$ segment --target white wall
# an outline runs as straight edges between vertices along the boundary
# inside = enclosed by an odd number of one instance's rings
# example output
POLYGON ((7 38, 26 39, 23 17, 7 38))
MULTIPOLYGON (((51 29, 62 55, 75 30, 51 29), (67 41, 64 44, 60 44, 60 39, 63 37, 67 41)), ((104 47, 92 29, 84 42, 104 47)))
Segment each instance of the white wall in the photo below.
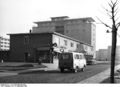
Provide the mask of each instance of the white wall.
POLYGON ((54 49, 57 50, 55 49, 60 50, 63 46, 63 48, 65 52, 72 51, 76 51, 77 49, 77 44, 79 44, 79 42, 74 41, 60 36, 54 35, 53 36, 53 43, 57 43, 57 47, 54 49), (66 46, 64 40, 68 41, 67 42, 67 44, 66 46), (75 44, 73 45, 75 46, 71 47, 71 43, 75 44))

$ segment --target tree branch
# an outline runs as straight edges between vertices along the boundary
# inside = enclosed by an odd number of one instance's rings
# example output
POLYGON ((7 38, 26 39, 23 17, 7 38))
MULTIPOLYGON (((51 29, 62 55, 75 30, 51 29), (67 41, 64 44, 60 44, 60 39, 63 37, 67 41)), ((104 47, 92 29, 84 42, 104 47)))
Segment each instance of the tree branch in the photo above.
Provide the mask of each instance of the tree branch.
POLYGON ((111 9, 112 11, 111 10, 112 16, 112 21, 114 26, 115 24, 115 6, 116 6, 111 0, 111 2, 113 5, 111 9))
MULTIPOLYGON (((119 20, 120 16, 115 19, 116 22, 119 20)), ((118 24, 120 22, 116 23, 118 24)))
POLYGON ((117 30, 120 26, 120 22, 116 24, 116 25, 117 30))
POLYGON ((107 16, 111 17, 110 18, 111 20, 112 17, 110 13, 112 12, 110 11, 104 7, 102 6, 103 9, 107 12, 107 16))
POLYGON ((113 28, 111 27, 102 21, 97 17, 97 18, 102 24, 111 29, 113 28))

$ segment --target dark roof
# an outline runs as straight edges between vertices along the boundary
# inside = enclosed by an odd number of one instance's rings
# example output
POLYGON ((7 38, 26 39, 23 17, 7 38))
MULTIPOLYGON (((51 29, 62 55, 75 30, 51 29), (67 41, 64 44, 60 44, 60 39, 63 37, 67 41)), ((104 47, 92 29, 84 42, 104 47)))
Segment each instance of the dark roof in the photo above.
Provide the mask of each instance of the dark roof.
POLYGON ((51 19, 62 18, 70 18, 67 16, 60 16, 56 17, 51 17, 51 19))
POLYGON ((16 33, 6 34, 9 35, 31 35, 42 34, 46 34, 51 32, 45 32, 43 33, 16 33))

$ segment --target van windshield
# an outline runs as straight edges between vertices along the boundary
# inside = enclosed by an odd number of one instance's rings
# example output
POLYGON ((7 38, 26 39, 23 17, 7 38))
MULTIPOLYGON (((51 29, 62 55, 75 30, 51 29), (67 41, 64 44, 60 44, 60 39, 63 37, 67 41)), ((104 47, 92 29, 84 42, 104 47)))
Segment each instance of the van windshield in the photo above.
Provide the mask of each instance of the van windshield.
POLYGON ((63 58, 61 59, 71 59, 72 58, 72 54, 70 53, 62 53, 61 57, 63 58))

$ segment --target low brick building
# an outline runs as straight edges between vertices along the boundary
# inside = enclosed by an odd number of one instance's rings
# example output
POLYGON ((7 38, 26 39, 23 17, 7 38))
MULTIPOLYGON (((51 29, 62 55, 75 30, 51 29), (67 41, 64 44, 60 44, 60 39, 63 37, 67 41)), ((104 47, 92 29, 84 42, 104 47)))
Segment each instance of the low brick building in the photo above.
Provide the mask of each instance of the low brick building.
POLYGON ((41 58, 43 62, 52 63, 53 63, 54 58, 58 58, 59 54, 62 52, 71 52, 69 51, 79 52, 86 51, 87 54, 91 54, 91 55, 93 54, 92 50, 92 46, 89 45, 79 41, 75 39, 58 33, 54 32, 49 32, 45 33, 27 33, 13 34, 9 34, 10 36, 10 59, 8 60, 12 61, 27 62, 37 62, 39 58, 41 58))

